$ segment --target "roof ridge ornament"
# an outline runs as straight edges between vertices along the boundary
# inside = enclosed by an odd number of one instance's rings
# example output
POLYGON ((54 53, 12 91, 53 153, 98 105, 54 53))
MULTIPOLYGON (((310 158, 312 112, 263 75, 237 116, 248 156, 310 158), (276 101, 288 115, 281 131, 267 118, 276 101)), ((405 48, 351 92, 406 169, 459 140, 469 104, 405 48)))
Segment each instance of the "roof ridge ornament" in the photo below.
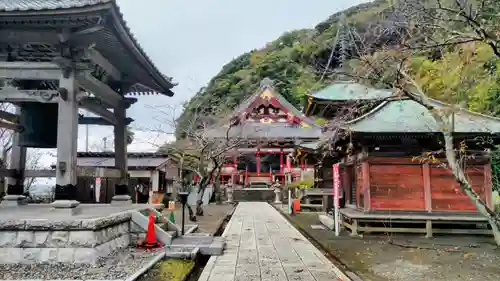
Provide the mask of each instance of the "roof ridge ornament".
POLYGON ((260 87, 271 86, 275 85, 274 84, 274 81, 271 79, 267 77, 265 77, 265 78, 261 80, 260 85, 260 87))

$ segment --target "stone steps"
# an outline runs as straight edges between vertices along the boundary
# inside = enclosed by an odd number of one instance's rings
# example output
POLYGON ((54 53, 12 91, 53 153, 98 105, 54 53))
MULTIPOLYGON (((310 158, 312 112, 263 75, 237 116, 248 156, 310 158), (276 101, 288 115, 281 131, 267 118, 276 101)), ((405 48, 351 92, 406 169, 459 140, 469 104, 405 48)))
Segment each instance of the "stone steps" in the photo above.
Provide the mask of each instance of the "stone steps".
POLYGON ((165 251, 166 255, 167 258, 188 259, 194 260, 200 251, 200 248, 196 247, 172 246, 173 245, 171 245, 167 247, 166 247, 165 251))
POLYGON ((225 241, 224 237, 214 237, 209 234, 197 233, 192 233, 173 239, 172 244, 168 247, 175 248, 199 248, 199 253, 203 255, 221 255, 224 249, 225 245, 225 241))

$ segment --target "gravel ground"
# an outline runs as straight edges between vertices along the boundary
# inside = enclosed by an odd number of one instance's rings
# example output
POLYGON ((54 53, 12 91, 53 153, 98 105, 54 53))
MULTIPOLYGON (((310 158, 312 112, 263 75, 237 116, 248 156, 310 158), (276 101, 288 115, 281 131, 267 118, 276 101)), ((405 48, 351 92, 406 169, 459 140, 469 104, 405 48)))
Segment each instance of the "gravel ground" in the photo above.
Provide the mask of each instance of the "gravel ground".
POLYGON ((495 245, 492 237, 476 236, 472 235, 466 236, 453 235, 437 236, 429 240, 420 235, 366 235, 362 238, 354 238, 344 232, 337 238, 331 230, 312 229, 311 225, 320 224, 317 214, 300 213, 291 217, 292 222, 313 237, 334 256, 365 281, 457 281, 500 280, 500 248, 495 245))
POLYGON ((109 280, 124 279, 133 274, 159 253, 156 252, 146 251, 135 248, 128 248, 113 253, 108 257, 100 259, 96 265, 76 264, 59 263, 57 264, 11 264, 13 265, 0 264, 0 279, 16 280, 37 279, 45 279, 47 280, 62 279, 94 280, 101 279, 109 280))

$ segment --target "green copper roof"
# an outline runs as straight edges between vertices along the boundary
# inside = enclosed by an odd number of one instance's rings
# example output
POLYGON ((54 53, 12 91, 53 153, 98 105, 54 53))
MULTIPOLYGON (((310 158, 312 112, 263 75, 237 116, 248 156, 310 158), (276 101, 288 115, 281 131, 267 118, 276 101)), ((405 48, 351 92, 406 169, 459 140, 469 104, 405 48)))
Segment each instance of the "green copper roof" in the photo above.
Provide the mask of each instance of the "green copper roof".
POLYGON ((357 100, 361 100, 380 99, 390 97, 392 94, 392 92, 388 90, 381 90, 368 87, 351 81, 352 82, 337 82, 317 92, 312 94, 312 97, 316 99, 335 101, 357 100))
MULTIPOLYGON (((391 133, 395 132, 414 133, 429 133, 441 131, 438 125, 427 109, 420 104, 412 100, 393 100, 384 102, 368 113, 358 118, 346 123, 346 127, 353 132, 378 133, 391 133)), ((476 113, 461 109, 455 112, 454 132, 459 133, 500 133, 500 119, 476 113)), ((435 107, 445 107, 445 104, 433 100, 435 107)))

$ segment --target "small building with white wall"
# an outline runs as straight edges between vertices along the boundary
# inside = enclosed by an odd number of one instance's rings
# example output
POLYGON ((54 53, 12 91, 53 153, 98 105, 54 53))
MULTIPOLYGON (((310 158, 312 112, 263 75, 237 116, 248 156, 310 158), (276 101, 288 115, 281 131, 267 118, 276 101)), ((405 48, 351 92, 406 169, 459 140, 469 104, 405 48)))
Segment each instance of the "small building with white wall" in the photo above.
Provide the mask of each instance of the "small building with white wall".
MULTIPOLYGON (((149 180, 150 192, 150 201, 152 202, 156 199, 161 203, 165 194, 173 191, 174 181, 178 179, 179 169, 175 162, 171 159, 167 153, 132 152, 127 154, 127 159, 128 173, 130 177, 129 182, 130 193, 134 202, 136 201, 134 188, 140 179, 145 180, 149 180)), ((77 156, 77 167, 111 168, 115 168, 115 157, 114 152, 79 152, 77 156)), ((104 195, 102 200, 97 200, 100 202, 105 202, 109 196, 104 195)), ((102 190, 100 194, 104 194, 102 190)), ((104 190, 105 194, 108 192, 104 190)))

